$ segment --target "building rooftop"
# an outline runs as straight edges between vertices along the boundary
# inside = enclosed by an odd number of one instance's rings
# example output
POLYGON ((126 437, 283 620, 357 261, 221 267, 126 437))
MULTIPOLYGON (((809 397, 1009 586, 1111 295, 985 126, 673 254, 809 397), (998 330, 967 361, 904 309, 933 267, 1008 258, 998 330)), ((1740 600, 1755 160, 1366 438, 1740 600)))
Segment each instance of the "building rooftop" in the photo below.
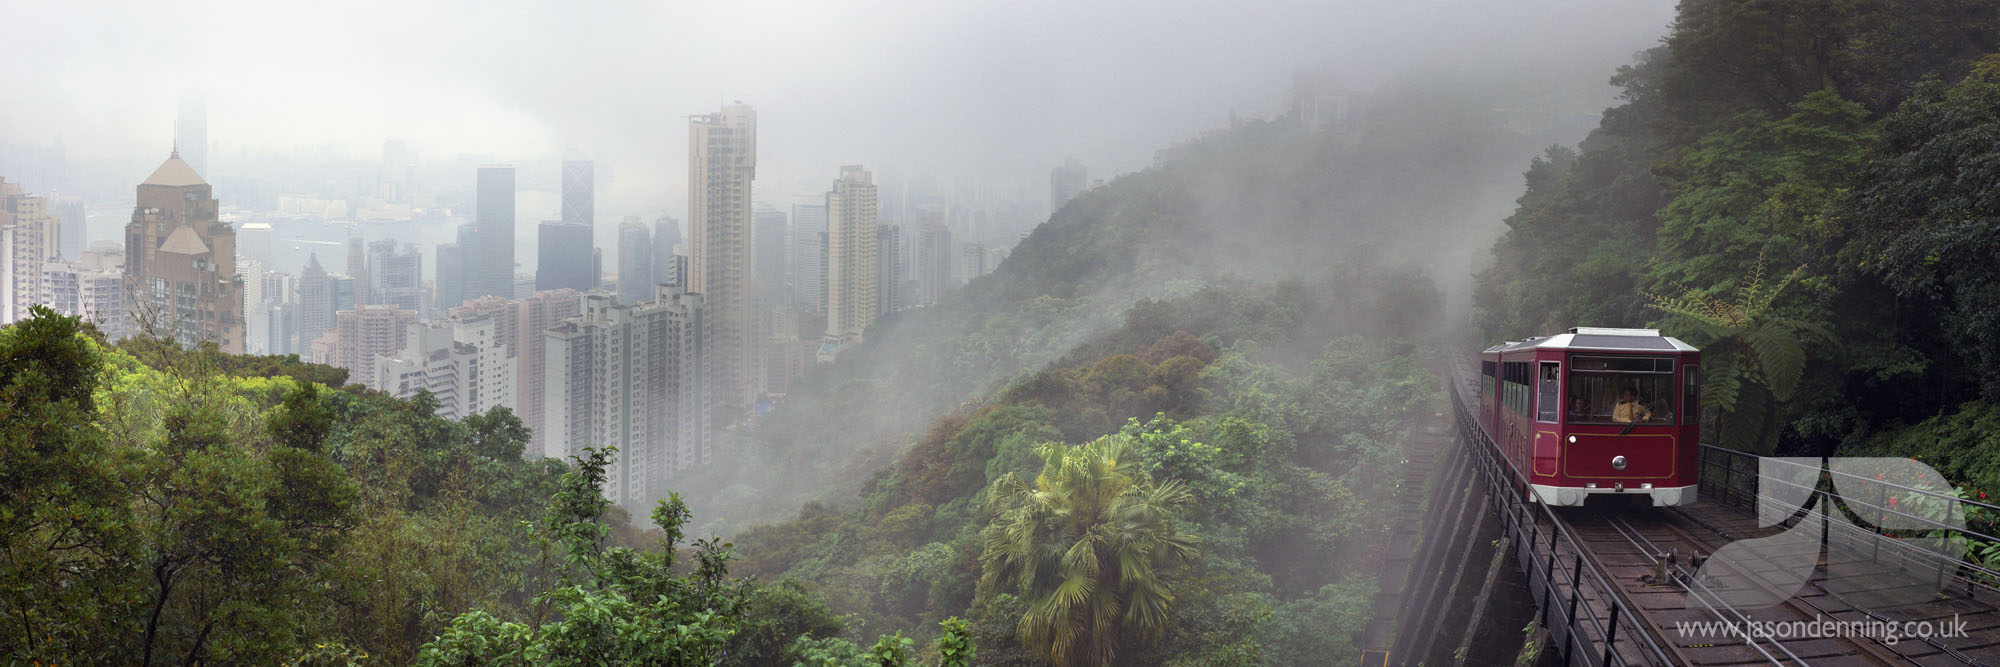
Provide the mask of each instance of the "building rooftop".
POLYGON ((196 172, 193 168, 180 158, 176 149, 141 185, 151 185, 175 187, 207 184, 196 172))
POLYGON ((191 227, 181 226, 171 233, 158 251, 194 256, 208 253, 210 249, 191 227))

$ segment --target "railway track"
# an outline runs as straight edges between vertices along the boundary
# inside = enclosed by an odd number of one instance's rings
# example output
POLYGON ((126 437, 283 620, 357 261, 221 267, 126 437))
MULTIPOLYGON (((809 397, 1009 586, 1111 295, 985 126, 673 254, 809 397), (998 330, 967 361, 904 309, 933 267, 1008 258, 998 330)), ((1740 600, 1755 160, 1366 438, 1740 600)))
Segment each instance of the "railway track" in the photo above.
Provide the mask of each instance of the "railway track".
MULTIPOLYGON (((2000 665, 2000 590, 1996 573, 1944 559, 1939 555, 1845 521, 1827 521, 1816 570, 1799 592, 1769 591, 1780 605, 1737 610, 1698 576, 1700 561, 1733 541, 1771 536, 1812 515, 1804 510, 1780 526, 1760 527, 1754 511, 1709 497, 1706 478, 1703 501, 1685 508, 1658 508, 1597 502, 1582 508, 1552 508, 1510 500, 1497 507, 1521 546, 1515 555, 1538 593, 1542 621, 1554 634, 1560 664, 1609 665, 2000 665), (1811 624, 1841 623, 1871 631, 1836 633, 1832 636, 1759 636, 1741 631, 1753 624, 1766 628, 1808 629, 1811 624), (1964 628, 1966 635, 1915 637, 1890 628, 1905 628, 1925 622, 1931 630, 1964 628), (1877 595, 1942 588, 1943 593, 1913 599, 1908 595, 1877 595), (1937 574, 1936 587, 1911 579, 1911 572, 1937 574), (1829 563, 1839 563, 1841 576, 1829 579, 1829 563)), ((1470 414, 1462 403, 1476 377, 1462 361, 1454 361, 1452 378, 1461 422, 1470 414)), ((1854 512, 1867 503, 1834 496, 1820 496, 1833 512, 1854 512)), ((1509 473, 1504 463, 1488 458, 1487 473, 1504 479, 1509 473)), ((1482 438, 1476 426, 1459 425, 1467 438, 1482 438)), ((1503 489, 1510 485, 1503 480, 1490 485, 1503 489)))

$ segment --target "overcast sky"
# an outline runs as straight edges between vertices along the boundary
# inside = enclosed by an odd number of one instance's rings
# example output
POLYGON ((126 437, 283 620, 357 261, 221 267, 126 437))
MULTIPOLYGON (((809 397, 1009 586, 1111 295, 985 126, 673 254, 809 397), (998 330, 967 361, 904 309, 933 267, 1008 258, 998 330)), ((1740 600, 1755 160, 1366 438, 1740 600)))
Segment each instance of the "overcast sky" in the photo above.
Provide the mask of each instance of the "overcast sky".
POLYGON ((378 157, 384 138, 401 138, 430 158, 469 152, 510 161, 549 157, 574 144, 618 176, 600 195, 679 211, 684 205, 686 117, 740 99, 760 112, 760 198, 782 201, 804 181, 830 181, 849 162, 1038 182, 1067 155, 1085 160, 1095 178, 1144 167, 1161 145, 1225 123, 1230 110, 1265 117, 1277 110, 1294 69, 1330 65, 1364 91, 1415 70, 1538 78, 1554 90, 1600 84, 1633 53, 1658 42, 1673 14, 1670 0, 1554 0, 1428 1, 1332 0, 1227 2, 1118 1, 898 2, 516 2, 489 0, 300 3, 257 1, 144 3, 24 0, 0 12, 8 37, 0 42, 0 141, 50 144, 59 136, 73 157, 163 155, 183 89, 202 91, 218 162, 238 151, 331 145, 359 156, 378 157))

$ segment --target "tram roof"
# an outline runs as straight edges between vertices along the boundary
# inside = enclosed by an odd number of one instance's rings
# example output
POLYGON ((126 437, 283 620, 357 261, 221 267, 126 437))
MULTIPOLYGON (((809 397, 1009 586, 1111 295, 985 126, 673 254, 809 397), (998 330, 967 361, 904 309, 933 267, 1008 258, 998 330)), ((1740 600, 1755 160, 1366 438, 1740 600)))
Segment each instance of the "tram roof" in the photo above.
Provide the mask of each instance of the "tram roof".
POLYGON ((1549 349, 1591 351, 1635 352, 1696 352, 1698 349, 1674 337, 1661 335, 1657 329, 1624 329, 1576 327, 1565 333, 1516 341, 1511 341, 1488 348, 1485 352, 1505 352, 1529 349, 1549 349))

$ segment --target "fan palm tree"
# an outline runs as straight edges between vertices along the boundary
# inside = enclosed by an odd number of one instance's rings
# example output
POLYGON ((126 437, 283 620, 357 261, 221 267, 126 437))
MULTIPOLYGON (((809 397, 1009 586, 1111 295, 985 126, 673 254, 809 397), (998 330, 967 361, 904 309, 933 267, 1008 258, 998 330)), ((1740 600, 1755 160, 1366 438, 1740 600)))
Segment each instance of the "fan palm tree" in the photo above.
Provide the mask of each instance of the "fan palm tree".
POLYGON ((1136 443, 1130 435, 1115 434, 1075 447, 1046 442, 1036 449, 1045 467, 1031 485, 1012 473, 995 480, 989 489, 987 510, 992 519, 983 533, 981 590, 990 593, 1011 587, 1028 605, 1016 631, 1026 646, 1057 665, 1107 665, 1116 661, 1122 643, 1146 641, 1166 629, 1175 594, 1171 578, 1178 569, 1199 556, 1199 537, 1182 531, 1177 515, 1193 498, 1180 481, 1157 482, 1138 466, 1136 443))

